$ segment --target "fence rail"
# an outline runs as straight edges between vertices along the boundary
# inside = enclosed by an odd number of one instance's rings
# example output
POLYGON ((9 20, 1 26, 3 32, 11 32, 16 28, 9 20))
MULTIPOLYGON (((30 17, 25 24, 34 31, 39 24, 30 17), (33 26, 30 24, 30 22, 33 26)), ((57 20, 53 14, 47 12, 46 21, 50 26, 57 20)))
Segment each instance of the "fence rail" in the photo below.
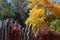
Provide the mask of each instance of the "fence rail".
POLYGON ((26 28, 20 28, 19 32, 14 31, 13 28, 10 27, 10 25, 9 26, 3 26, 2 29, 0 29, 0 34, 2 35, 0 36, 0 40, 31 40, 32 36, 33 36, 33 33, 32 33, 32 26, 30 24, 29 27, 26 27, 26 28), (14 39, 14 34, 16 35, 17 38, 14 39), (19 39, 17 39, 19 37, 19 39), (15 33, 16 33, 16 34, 15 33), (13 36, 12 35, 13 35, 13 36))

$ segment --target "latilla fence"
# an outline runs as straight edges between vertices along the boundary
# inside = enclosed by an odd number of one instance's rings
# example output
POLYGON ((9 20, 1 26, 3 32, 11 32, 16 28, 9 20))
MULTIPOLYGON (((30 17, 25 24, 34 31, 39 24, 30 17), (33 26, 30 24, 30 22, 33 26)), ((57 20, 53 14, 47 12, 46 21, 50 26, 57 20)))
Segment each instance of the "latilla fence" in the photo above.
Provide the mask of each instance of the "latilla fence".
MULTIPOLYGON (((32 25, 30 25, 28 26, 27 24, 26 28, 22 28, 20 27, 18 31, 13 29, 13 27, 12 29, 10 25, 13 25, 9 22, 9 23, 7 26, 3 25, 1 30, 0 28, 0 40, 60 40, 60 32, 51 31, 50 29, 40 29, 42 30, 38 29, 36 34, 37 35, 33 34, 32 29, 32 25)), ((18 29, 17 27, 16 29, 18 29)))
POLYGON ((9 22, 6 27, 3 23, 2 29, 0 31, 1 37, 0 35, 0 40, 32 40, 33 36, 32 27, 31 25, 28 26, 27 24, 26 28, 20 28, 19 32, 14 31, 13 28, 10 27, 11 23, 9 22), (16 35, 16 37, 13 36, 16 35), (15 33, 16 33, 16 34, 15 35, 15 33), (18 39, 18 37, 19 37, 19 38, 18 39))

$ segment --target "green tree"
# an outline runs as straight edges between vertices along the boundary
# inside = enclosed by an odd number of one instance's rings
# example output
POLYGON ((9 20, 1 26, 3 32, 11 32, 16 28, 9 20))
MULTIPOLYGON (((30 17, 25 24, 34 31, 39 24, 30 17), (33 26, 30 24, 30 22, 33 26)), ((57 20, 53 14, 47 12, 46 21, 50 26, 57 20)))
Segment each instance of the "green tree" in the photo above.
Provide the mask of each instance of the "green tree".
POLYGON ((1 4, 0 2, 1 6, 0 4, 0 14, 2 18, 8 17, 12 17, 16 18, 19 22, 20 23, 23 25, 25 20, 26 19, 28 15, 26 14, 28 14, 27 10, 28 10, 26 7, 26 5, 29 3, 25 0, 11 0, 11 2, 7 2, 7 0, 0 0, 1 4))
POLYGON ((6 8, 3 8, 0 13, 0 14, 2 18, 9 17, 10 18, 11 17, 15 17, 15 14, 13 13, 14 12, 6 8))
POLYGON ((14 12, 15 13, 17 20, 18 18, 19 23, 23 25, 25 20, 26 20, 26 19, 28 15, 27 16, 28 12, 25 12, 29 9, 26 8, 26 6, 28 2, 25 0, 12 0, 12 5, 14 5, 13 13, 14 12))
POLYGON ((15 17, 15 15, 13 11, 11 9, 11 3, 7 2, 7 0, 0 0, 0 5, 1 3, 0 8, 0 15, 2 18, 9 17, 15 17))
POLYGON ((57 32, 60 32, 60 20, 56 20, 52 22, 51 23, 50 28, 57 32))

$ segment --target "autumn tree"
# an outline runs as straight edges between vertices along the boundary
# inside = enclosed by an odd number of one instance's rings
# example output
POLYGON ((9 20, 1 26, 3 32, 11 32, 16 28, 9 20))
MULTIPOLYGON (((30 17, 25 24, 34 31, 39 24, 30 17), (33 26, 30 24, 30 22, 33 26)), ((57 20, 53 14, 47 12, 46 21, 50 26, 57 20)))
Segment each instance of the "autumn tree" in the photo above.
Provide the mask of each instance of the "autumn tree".
MULTIPOLYGON (((47 18, 49 15, 54 15, 54 16, 59 17, 60 15, 60 11, 59 13, 60 7, 60 3, 57 3, 57 4, 54 2, 50 2, 50 0, 29 0, 27 1, 31 3, 26 7, 31 8, 31 10, 29 12, 29 16, 26 21, 26 23, 27 25, 32 24, 32 30, 35 31, 38 29, 36 28, 44 28, 49 27, 50 24, 48 23, 50 23, 48 18, 48 21, 47 18)), ((57 18, 52 19, 54 20, 57 18)), ((53 18, 49 18, 51 19, 53 18)), ((52 21, 51 20, 51 22, 52 22, 52 21)), ((52 17, 53 17, 53 16, 52 16, 52 17)))
POLYGON ((34 32, 38 31, 37 30, 37 28, 43 28, 47 27, 47 25, 45 21, 46 17, 44 8, 43 7, 39 8, 40 7, 36 6, 34 8, 33 7, 31 11, 30 9, 29 17, 27 18, 26 23, 28 25, 32 24, 33 33, 34 32))

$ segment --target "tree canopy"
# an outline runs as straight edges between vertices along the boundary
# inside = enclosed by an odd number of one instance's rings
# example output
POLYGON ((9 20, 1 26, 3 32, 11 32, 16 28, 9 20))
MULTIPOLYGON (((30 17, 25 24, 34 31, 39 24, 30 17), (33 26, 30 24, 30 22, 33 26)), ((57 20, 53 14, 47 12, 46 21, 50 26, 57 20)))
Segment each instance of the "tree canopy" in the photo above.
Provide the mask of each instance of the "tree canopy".
POLYGON ((48 27, 49 28, 51 22, 59 18, 60 18, 60 10, 59 12, 60 8, 60 3, 58 2, 59 3, 51 2, 49 1, 51 0, 29 0, 27 1, 31 3, 30 4, 26 6, 29 8, 31 8, 31 10, 29 12, 29 16, 26 21, 27 26, 28 25, 32 24, 32 30, 35 31, 37 27, 38 28, 47 28, 48 27), (50 17, 49 18, 49 16, 50 16, 50 17))

